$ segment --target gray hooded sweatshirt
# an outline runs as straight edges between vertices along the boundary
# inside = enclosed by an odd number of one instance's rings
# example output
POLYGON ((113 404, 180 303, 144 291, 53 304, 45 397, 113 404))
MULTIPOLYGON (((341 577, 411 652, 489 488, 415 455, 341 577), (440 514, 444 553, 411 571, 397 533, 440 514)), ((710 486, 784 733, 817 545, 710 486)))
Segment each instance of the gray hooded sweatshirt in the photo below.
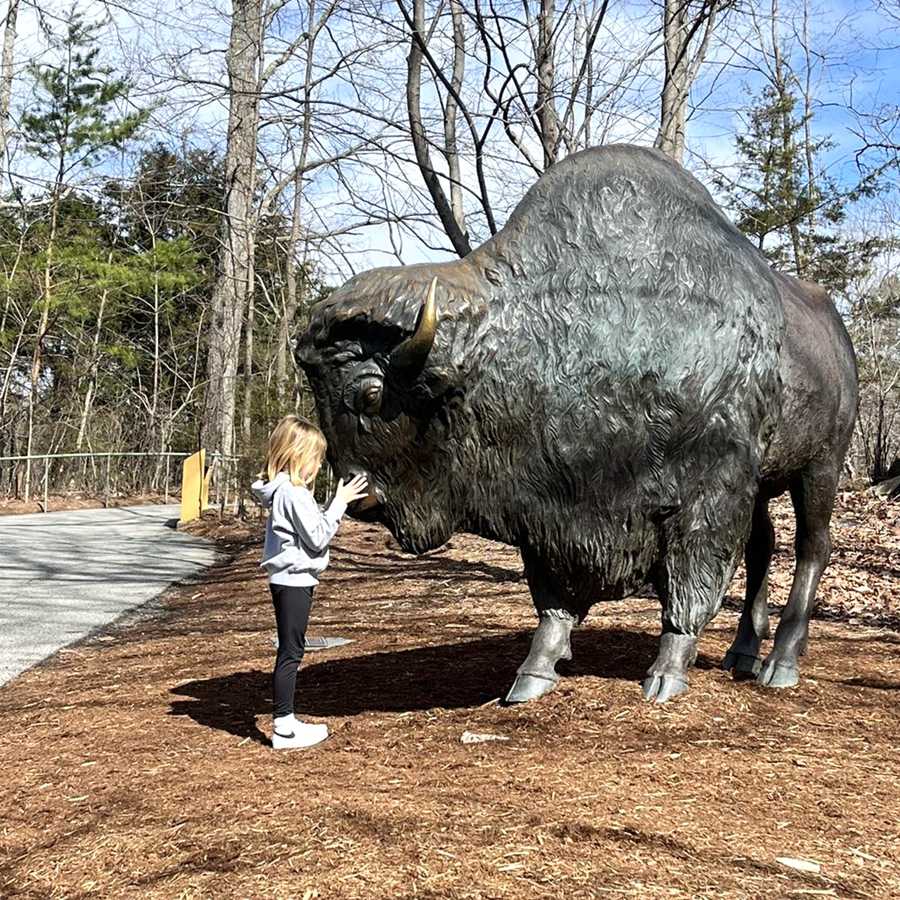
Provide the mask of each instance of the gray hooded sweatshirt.
POLYGON ((293 485, 287 473, 280 473, 271 481, 256 480, 251 486, 251 493, 258 504, 269 509, 261 567, 268 572, 270 583, 295 586, 312 586, 318 583, 317 577, 327 567, 329 560, 328 545, 336 532, 347 505, 336 496, 326 511, 321 510, 307 487, 293 485))

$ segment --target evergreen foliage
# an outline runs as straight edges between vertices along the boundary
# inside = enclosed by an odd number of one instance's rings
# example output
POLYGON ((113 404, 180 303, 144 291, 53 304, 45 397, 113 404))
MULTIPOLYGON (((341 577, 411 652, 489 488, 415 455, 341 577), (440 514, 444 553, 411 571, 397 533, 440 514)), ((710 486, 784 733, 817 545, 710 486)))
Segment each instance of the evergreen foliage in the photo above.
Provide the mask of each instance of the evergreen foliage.
POLYGON ((59 181, 74 169, 98 163, 110 151, 123 149, 126 143, 148 118, 149 112, 145 110, 116 115, 118 108, 127 103, 131 87, 127 79, 113 78, 113 67, 99 64, 100 47, 97 42, 103 23, 88 23, 75 6, 71 8, 62 35, 45 30, 54 62, 28 65, 28 73, 34 81, 34 107, 25 112, 22 118, 22 128, 28 150, 39 158, 58 166, 57 175, 59 181))
POLYGON ((764 253, 776 268, 818 283, 834 294, 844 294, 849 284, 865 272, 881 248, 879 241, 850 239, 840 231, 852 203, 863 196, 871 196, 879 189, 876 181, 868 177, 849 189, 841 189, 827 173, 823 157, 834 145, 829 137, 812 137, 807 145, 805 134, 807 118, 797 112, 797 99, 791 91, 767 84, 759 96, 751 100, 746 131, 734 135, 739 167, 734 180, 718 175, 715 180, 735 216, 736 224, 764 253))

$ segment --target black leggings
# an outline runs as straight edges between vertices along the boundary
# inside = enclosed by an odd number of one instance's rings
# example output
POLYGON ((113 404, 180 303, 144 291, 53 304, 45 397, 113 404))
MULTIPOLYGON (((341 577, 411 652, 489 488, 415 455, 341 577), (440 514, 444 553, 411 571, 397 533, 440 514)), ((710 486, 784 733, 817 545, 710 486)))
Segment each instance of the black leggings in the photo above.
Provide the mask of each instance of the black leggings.
POLYGON ((313 588, 308 586, 293 586, 270 584, 276 620, 279 646, 273 671, 274 718, 292 714, 298 667, 303 658, 305 637, 312 601, 313 588))

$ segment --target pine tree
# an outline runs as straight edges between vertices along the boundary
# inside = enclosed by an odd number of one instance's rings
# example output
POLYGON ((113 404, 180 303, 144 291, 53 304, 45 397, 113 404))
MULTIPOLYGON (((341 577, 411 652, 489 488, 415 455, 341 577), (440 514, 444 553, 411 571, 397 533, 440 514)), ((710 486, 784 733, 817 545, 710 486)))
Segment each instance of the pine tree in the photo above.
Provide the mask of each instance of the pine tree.
POLYGON ((834 145, 828 137, 817 138, 806 147, 806 117, 797 115, 796 96, 784 86, 768 85, 751 108, 746 133, 736 135, 735 144, 738 156, 738 173, 735 180, 715 179, 736 216, 736 224, 765 254, 776 268, 820 284, 836 294, 844 292, 848 284, 866 269, 880 247, 876 241, 858 242, 844 238, 838 229, 846 217, 849 205, 861 196, 870 194, 877 188, 873 183, 863 182, 844 192, 824 173, 823 154, 834 145))
POLYGON ((34 82, 36 107, 22 116, 22 128, 28 151, 56 167, 56 183, 63 182, 74 169, 96 163, 109 151, 121 148, 147 118, 147 111, 136 111, 116 117, 116 110, 127 102, 132 86, 127 79, 112 78, 112 67, 97 64, 100 48, 97 42, 104 23, 90 23, 73 7, 67 15, 63 35, 46 32, 51 51, 56 58, 54 62, 29 65, 28 72, 34 82))
MULTIPOLYGON (((103 23, 89 23, 73 6, 65 18, 65 26, 61 35, 45 30, 53 61, 29 66, 28 71, 34 82, 33 108, 22 117, 22 131, 29 151, 52 167, 49 195, 49 219, 41 288, 39 322, 34 339, 29 391, 27 453, 31 454, 34 426, 34 406, 42 372, 42 351, 54 301, 54 268, 60 206, 71 178, 77 170, 99 163, 109 151, 122 147, 146 119, 147 113, 141 111, 117 115, 117 110, 127 102, 132 87, 127 80, 112 78, 112 68, 98 64, 99 48, 98 39, 103 23)), ((26 468, 26 499, 29 491, 30 469, 26 468)))

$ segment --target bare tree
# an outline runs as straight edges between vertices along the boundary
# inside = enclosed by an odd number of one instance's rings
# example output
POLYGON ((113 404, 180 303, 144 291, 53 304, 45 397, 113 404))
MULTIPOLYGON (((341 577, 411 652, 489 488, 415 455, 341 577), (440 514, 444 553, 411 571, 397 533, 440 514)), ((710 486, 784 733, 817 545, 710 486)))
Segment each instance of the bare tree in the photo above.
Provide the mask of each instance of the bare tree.
POLYGON ((450 0, 453 40, 453 64, 451 80, 451 91, 445 103, 444 120, 445 154, 449 170, 450 202, 452 213, 461 231, 465 233, 465 217, 461 176, 460 155, 457 139, 457 129, 458 99, 462 90, 465 72, 465 31, 462 6, 459 0, 450 0))
MULTIPOLYGON (((409 36, 407 91, 409 134, 420 174, 435 213, 454 250, 461 256, 470 251, 471 239, 466 204, 475 209, 489 234, 497 232, 495 201, 508 205, 511 175, 525 183, 565 154, 593 144, 594 114, 607 109, 629 85, 649 53, 649 43, 626 60, 611 61, 608 68, 596 65, 598 38, 605 23, 610 0, 570 0, 560 6, 553 0, 542 0, 538 5, 456 0, 449 4, 433 3, 430 18, 425 0, 413 0, 411 10, 403 0, 396 0, 409 36), (429 134, 429 122, 441 117, 443 140, 429 134), (437 113, 424 108, 425 95, 438 97, 437 113), (467 161, 475 176, 466 180, 461 174, 467 161), (470 60, 475 76, 468 77, 470 60)), ((379 27, 390 28, 390 22, 379 21, 379 27)))
POLYGON ((852 305, 850 326, 859 360, 860 382, 860 403, 857 430, 868 475, 874 483, 886 477, 894 460, 900 457, 900 279, 894 273, 875 278, 875 283, 863 284, 852 305))
POLYGON ((4 21, 2 52, 0 56, 0 165, 5 164, 8 140, 10 104, 14 74, 14 54, 18 13, 20 0, 9 0, 4 21))
POLYGON ((549 168, 557 159, 559 143, 559 124, 555 102, 555 66, 556 12, 554 0, 541 0, 537 26, 538 39, 536 48, 537 78, 537 96, 536 111, 539 124, 544 168, 549 168))
MULTIPOLYGON (((81 451, 84 445, 89 418, 92 410, 101 361, 100 346, 100 340, 104 324, 104 315, 109 297, 109 288, 104 288, 101 292, 93 337, 91 343, 87 381, 83 399, 75 446, 75 451, 81 451)), ((112 259, 111 251, 106 262, 111 263, 112 259)))
MULTIPOLYGON (((371 135, 353 127, 360 123, 358 110, 346 118, 334 116, 333 87, 342 85, 358 58, 366 57, 370 48, 350 33, 355 20, 345 17, 352 4, 343 5, 337 0, 304 0, 302 27, 266 71, 266 86, 261 109, 260 130, 279 134, 279 138, 266 142, 262 156, 267 176, 259 207, 259 218, 265 218, 278 209, 287 227, 278 242, 283 251, 283 277, 277 289, 265 298, 274 317, 273 371, 278 410, 282 411, 296 392, 289 390, 289 373, 297 370, 289 365, 291 346, 308 280, 307 260, 311 243, 318 248, 340 228, 334 224, 322 234, 304 222, 304 198, 319 175, 340 176, 342 166, 355 163, 378 134, 377 125, 371 135), (276 72, 283 67, 284 71, 275 79, 276 72)), ((249 372, 245 370, 245 385, 250 385, 249 372)), ((247 352, 247 367, 251 366, 251 354, 247 352)), ((245 413, 244 421, 249 423, 249 413, 245 413)))
MULTIPOLYGON (((855 132, 859 140, 856 156, 857 165, 863 170, 876 174, 900 168, 900 105, 895 96, 886 98, 877 97, 859 106, 857 101, 851 99, 850 105, 856 120, 855 132)), ((900 32, 900 0, 876 0, 875 7, 884 17, 884 47, 896 47, 900 32)))
POLYGON ((298 290, 298 268, 297 261, 302 233, 301 224, 302 175, 298 174, 295 182, 291 207, 290 229, 285 249, 286 270, 284 303, 279 315, 276 340, 276 352, 275 375, 276 394, 280 407, 288 401, 288 361, 290 354, 293 327, 299 303, 298 290))
MULTIPOLYGON (((459 256, 464 256, 472 250, 469 239, 448 200, 437 171, 432 162, 428 139, 423 124, 421 107, 422 61, 427 49, 428 38, 425 25, 425 0, 413 0, 411 45, 408 60, 408 72, 406 96, 411 139, 421 174, 434 204, 435 209, 447 235, 459 256)), ((459 105, 459 93, 451 87, 451 95, 454 101, 454 111, 459 105)), ((408 15, 401 1, 400 6, 406 16, 408 15)))
POLYGON ((660 105, 660 123, 654 146, 679 162, 683 162, 685 146, 685 131, 690 91, 701 65, 706 57, 718 13, 728 6, 721 0, 663 0, 662 17, 662 30, 665 66, 660 105))
POLYGON ((225 198, 219 271, 212 297, 208 339, 207 384, 201 439, 205 446, 229 456, 233 451, 237 373, 244 316, 254 281, 253 266, 255 219, 253 203, 259 119, 260 69, 263 59, 264 19, 262 0, 234 0, 227 61, 229 102, 228 137, 225 164, 225 198))

